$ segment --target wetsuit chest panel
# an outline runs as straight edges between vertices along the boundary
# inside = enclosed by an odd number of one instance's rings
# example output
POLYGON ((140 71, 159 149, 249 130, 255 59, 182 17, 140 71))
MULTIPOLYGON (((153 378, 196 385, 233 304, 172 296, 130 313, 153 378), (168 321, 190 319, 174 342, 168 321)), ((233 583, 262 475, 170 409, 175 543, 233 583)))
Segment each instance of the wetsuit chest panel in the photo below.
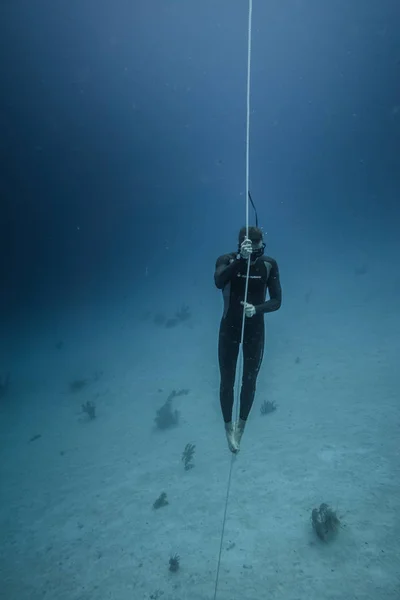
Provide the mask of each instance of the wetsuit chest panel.
MULTIPOLYGON (((250 266, 248 290, 247 301, 253 305, 261 304, 265 301, 268 278, 271 268, 271 264, 262 259, 258 259, 255 264, 250 266)), ((224 291, 225 308, 224 313, 225 317, 229 313, 232 315, 236 314, 241 317, 243 309, 241 302, 243 301, 245 292, 247 265, 243 260, 243 264, 237 274, 224 291)))

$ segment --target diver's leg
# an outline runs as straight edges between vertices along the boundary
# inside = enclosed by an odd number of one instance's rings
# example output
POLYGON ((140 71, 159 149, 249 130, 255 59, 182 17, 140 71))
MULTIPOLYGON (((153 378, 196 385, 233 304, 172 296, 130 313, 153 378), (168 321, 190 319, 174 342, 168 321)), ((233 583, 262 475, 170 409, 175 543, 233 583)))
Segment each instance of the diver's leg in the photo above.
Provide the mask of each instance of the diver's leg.
POLYGON ((236 441, 239 446, 245 427, 246 423, 254 401, 257 379, 262 362, 264 351, 265 336, 264 319, 260 319, 246 328, 243 345, 243 374, 240 398, 240 417, 236 427, 236 441))
POLYGON ((220 402, 229 448, 232 452, 236 452, 238 448, 235 441, 235 433, 232 421, 232 412, 234 401, 234 389, 236 368, 240 341, 239 340, 237 328, 232 326, 226 319, 222 319, 220 327, 218 349, 218 353, 220 373, 220 402))

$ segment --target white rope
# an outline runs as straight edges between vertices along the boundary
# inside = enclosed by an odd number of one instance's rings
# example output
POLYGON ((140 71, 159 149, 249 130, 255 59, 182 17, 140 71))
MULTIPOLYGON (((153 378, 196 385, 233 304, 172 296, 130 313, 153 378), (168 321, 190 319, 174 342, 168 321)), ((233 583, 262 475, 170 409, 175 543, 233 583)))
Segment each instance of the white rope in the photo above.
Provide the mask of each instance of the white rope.
MULTIPOLYGON (((248 237, 249 221, 249 160, 250 138, 250 94, 251 72, 251 53, 252 31, 252 0, 249 0, 248 13, 248 37, 247 60, 247 76, 246 99, 246 159, 245 172, 246 182, 245 186, 246 190, 246 237, 248 237)), ((221 534, 218 560, 213 599, 216 600, 218 588, 222 551, 225 529, 228 505, 232 476, 233 463, 235 455, 232 454, 230 465, 226 496, 224 510, 223 522, 221 534)), ((237 390, 235 414, 235 420, 238 421, 240 409, 240 391, 243 372, 243 345, 245 322, 245 311, 243 311, 240 346, 239 349, 239 362, 237 390)), ((250 256, 247 263, 246 281, 245 285, 244 302, 247 303, 248 288, 250 265, 250 256)))
MULTIPOLYGON (((248 238, 249 228, 249 186, 250 162, 249 158, 250 152, 250 118, 251 64, 252 23, 252 0, 249 0, 248 21, 248 37, 247 60, 247 75, 246 98, 246 154, 245 177, 245 202, 246 224, 246 238, 248 238)), ((240 410, 240 391, 243 373, 243 346, 245 323, 245 310, 243 310, 240 345, 239 352, 239 363, 237 383, 237 394, 235 406, 235 417, 237 422, 240 410)), ((248 289, 250 265, 250 256, 247 262, 246 280, 245 285, 244 302, 246 305, 248 294, 248 289)))
POLYGON ((252 0, 249 0, 248 25, 248 38, 247 61, 247 77, 246 100, 246 187, 246 197, 245 195, 246 203, 246 235, 248 238, 249 216, 249 159, 250 137, 250 100, 251 78, 251 54, 252 32, 252 0))

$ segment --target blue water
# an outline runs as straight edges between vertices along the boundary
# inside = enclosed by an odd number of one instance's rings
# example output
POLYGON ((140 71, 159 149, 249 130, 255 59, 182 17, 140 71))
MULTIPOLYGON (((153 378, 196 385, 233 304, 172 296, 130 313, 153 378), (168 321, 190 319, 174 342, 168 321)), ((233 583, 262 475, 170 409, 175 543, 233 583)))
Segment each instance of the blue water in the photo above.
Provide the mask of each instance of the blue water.
POLYGON ((280 266, 283 297, 281 310, 266 317, 267 337, 257 393, 239 456, 233 460, 227 448, 218 398, 219 379, 217 347, 222 301, 212 279, 217 256, 237 249, 237 232, 245 222, 246 195, 245 162, 248 3, 236 1, 102 0, 4 0, 0 8, 1 287, 0 384, 0 597, 7 600, 168 599, 396 600, 400 599, 399 557, 400 457, 399 453, 400 249, 400 4, 394 0, 253 2, 250 135, 250 187, 267 247, 280 266), (323 544, 312 528, 311 511, 325 501, 336 511, 342 524, 334 539, 323 544), (172 391, 185 391, 172 400, 179 417, 178 425, 158 431, 154 419, 172 391), (194 469, 184 470, 181 458, 187 443, 195 445, 194 469), (266 400, 275 402, 277 410, 261 417, 260 406, 266 400), (152 505, 164 491, 169 504, 156 510, 152 505), (169 571, 169 558, 180 555, 179 571, 169 571), (188 318, 176 319, 176 313, 187 307, 188 318), (95 419, 87 413, 95 405, 95 419))

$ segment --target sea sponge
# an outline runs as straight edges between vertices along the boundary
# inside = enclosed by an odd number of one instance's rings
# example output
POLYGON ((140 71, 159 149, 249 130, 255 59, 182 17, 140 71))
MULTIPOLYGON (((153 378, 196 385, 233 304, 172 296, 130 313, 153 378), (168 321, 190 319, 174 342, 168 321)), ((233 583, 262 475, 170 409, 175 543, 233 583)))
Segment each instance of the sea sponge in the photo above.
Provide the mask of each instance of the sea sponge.
POLYGON ((335 535, 340 526, 340 521, 335 512, 325 503, 321 503, 319 509, 315 508, 312 511, 311 519, 313 527, 317 535, 322 541, 327 542, 335 535))

